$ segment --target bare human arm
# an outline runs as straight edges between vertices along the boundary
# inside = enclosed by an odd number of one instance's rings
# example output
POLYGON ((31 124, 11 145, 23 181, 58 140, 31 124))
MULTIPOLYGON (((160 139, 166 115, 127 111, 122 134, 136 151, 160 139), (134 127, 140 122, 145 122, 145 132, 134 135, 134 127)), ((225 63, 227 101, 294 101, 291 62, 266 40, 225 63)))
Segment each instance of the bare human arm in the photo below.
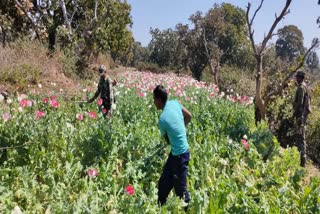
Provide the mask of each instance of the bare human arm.
POLYGON ((118 82, 115 78, 112 83, 112 87, 113 86, 117 85, 118 82))
POLYGON ((93 97, 87 101, 87 103, 91 103, 99 96, 100 92, 100 88, 98 85, 98 88, 93 97))
POLYGON ((191 120, 192 116, 192 114, 184 107, 182 107, 182 111, 184 119, 184 123, 186 127, 187 126, 191 120))

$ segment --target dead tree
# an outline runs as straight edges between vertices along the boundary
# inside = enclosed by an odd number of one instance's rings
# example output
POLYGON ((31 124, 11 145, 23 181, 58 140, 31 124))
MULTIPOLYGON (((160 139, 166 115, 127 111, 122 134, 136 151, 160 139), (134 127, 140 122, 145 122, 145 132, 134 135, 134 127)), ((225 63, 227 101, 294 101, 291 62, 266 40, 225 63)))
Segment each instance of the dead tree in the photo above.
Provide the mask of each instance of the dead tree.
POLYGON ((219 47, 218 45, 214 43, 212 44, 208 44, 208 40, 207 42, 205 27, 203 30, 203 42, 205 49, 205 54, 208 60, 211 72, 214 78, 214 81, 215 85, 219 87, 218 76, 221 68, 220 64, 220 60, 223 53, 223 52, 219 47), (209 47, 210 46, 212 47, 209 47))
POLYGON ((286 3, 279 16, 275 15, 275 20, 270 29, 268 33, 264 38, 260 46, 257 46, 254 40, 254 30, 252 29, 252 25, 256 15, 261 8, 264 0, 262 0, 259 6, 254 13, 253 17, 249 20, 249 14, 251 6, 249 2, 247 7, 246 18, 249 34, 249 36, 254 53, 255 58, 257 63, 256 78, 256 83, 255 106, 255 117, 256 123, 266 119, 267 107, 270 102, 277 96, 281 94, 288 85, 288 83, 292 78, 297 71, 304 65, 307 55, 315 48, 320 44, 318 38, 313 41, 311 46, 304 55, 296 67, 291 70, 280 84, 273 90, 267 92, 264 96, 262 95, 263 83, 263 69, 262 65, 264 53, 265 53, 268 41, 275 35, 273 32, 277 25, 290 11, 288 9, 292 1, 293 0, 286 0, 286 3))
POLYGON ((266 119, 266 105, 264 101, 262 96, 263 82, 263 65, 262 67, 263 58, 266 48, 268 42, 275 34, 273 33, 275 29, 278 24, 289 12, 289 7, 292 1, 293 0, 286 0, 286 3, 281 12, 279 16, 275 15, 275 20, 270 28, 268 34, 264 38, 260 46, 256 45, 254 38, 254 31, 252 28, 253 22, 257 14, 261 8, 264 1, 265 0, 261 0, 259 7, 255 11, 251 19, 249 18, 249 14, 252 4, 248 3, 246 14, 246 20, 248 28, 250 41, 254 52, 254 56, 256 60, 257 64, 256 77, 256 92, 255 96, 254 101, 256 112, 256 123, 266 119))

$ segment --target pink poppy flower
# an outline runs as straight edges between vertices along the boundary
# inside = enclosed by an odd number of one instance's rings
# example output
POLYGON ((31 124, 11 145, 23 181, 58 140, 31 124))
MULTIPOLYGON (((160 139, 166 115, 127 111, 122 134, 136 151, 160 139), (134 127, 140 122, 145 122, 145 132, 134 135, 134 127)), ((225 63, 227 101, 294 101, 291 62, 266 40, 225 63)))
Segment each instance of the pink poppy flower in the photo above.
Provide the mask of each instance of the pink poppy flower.
POLYGON ((31 100, 27 100, 27 105, 28 107, 32 107, 33 103, 31 100))
POLYGON ((144 97, 145 96, 144 93, 140 92, 137 92, 137 95, 141 97, 144 97))
POLYGON ((87 88, 88 92, 92 92, 93 90, 94 89, 90 86, 87 86, 87 88))
POLYGON ((102 111, 104 114, 108 112, 107 109, 103 108, 102 111))
POLYGON ((235 103, 237 102, 237 98, 233 97, 231 97, 230 100, 235 103))
POLYGON ((57 100, 57 97, 54 95, 53 95, 49 97, 51 98, 49 99, 53 100, 57 100))
POLYGON ((94 168, 92 169, 88 169, 88 171, 87 172, 89 177, 94 178, 98 176, 98 171, 94 168))
POLYGON ((99 106, 102 105, 103 101, 102 97, 101 99, 100 97, 97 101, 97 103, 99 106))
POLYGON ((79 121, 82 121, 83 119, 83 115, 81 114, 77 114, 76 116, 79 121))
POLYGON ((36 119, 40 119, 41 117, 45 116, 45 112, 44 112, 37 110, 35 113, 35 117, 36 119))
POLYGON ((134 193, 134 187, 130 185, 128 185, 125 189, 125 190, 129 195, 133 195, 134 193))
POLYGON ((23 99, 20 101, 20 105, 23 109, 24 108, 27 106, 27 102, 29 102, 25 99, 23 99))
POLYGON ((97 114, 93 111, 89 111, 91 112, 88 112, 89 117, 95 119, 97 118, 97 114))
POLYGON ((249 150, 249 145, 248 140, 244 139, 242 139, 241 142, 243 146, 244 146, 246 150, 249 150))
POLYGON ((11 119, 11 114, 8 112, 4 112, 6 113, 3 113, 2 117, 5 123, 6 122, 10 119, 11 119))
POLYGON ((46 96, 44 99, 43 97, 43 101, 46 105, 49 101, 49 100, 46 96))
POLYGON ((27 100, 28 96, 26 94, 20 93, 18 95, 18 100, 19 102, 24 99, 27 100))
POLYGON ((58 104, 57 100, 52 100, 51 99, 50 104, 53 108, 58 108, 59 106, 59 102, 58 104))

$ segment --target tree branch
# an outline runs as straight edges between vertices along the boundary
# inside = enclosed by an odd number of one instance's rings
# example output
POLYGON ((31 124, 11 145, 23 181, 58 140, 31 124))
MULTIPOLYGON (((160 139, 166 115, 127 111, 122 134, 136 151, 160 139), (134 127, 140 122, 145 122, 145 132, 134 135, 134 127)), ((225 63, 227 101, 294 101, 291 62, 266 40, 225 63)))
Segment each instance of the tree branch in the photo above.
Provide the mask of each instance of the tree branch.
POLYGON ((74 8, 74 10, 70 19, 70 26, 73 21, 74 16, 77 11, 77 0, 75 0, 73 4, 74 8))
POLYGON ((279 16, 277 17, 276 15, 276 18, 269 31, 266 37, 263 39, 260 51, 260 55, 262 53, 267 44, 267 43, 271 38, 274 30, 278 24, 283 18, 285 16, 289 13, 288 9, 292 1, 293 0, 286 0, 286 3, 279 16))
POLYGON ((15 146, 5 147, 0 147, 0 152, 2 150, 15 149, 20 148, 31 145, 37 143, 35 142, 27 142, 24 144, 15 146))
POLYGON ((263 4, 264 0, 261 0, 259 7, 256 9, 254 14, 250 21, 250 25, 252 26, 253 25, 253 21, 254 21, 256 15, 261 8, 263 4))
POLYGON ((271 92, 266 96, 265 100, 266 106, 272 99, 272 97, 276 96, 281 94, 286 87, 287 89, 288 84, 287 84, 288 82, 300 68, 304 65, 306 58, 309 54, 315 47, 319 45, 319 40, 316 40, 312 45, 307 51, 304 55, 302 59, 298 65, 292 70, 282 82, 279 86, 277 90, 271 92))
POLYGON ((210 58, 211 58, 209 53, 207 40, 206 37, 206 31, 204 27, 203 29, 203 40, 205 49, 205 53, 207 57, 209 60, 210 62, 210 58))
POLYGON ((64 0, 59 0, 59 4, 61 8, 65 21, 66 26, 68 30, 68 37, 70 41, 71 39, 72 33, 71 22, 68 17, 68 16, 65 3, 64 0))
POLYGON ((92 19, 90 23, 84 30, 82 34, 83 36, 87 37, 92 34, 92 31, 93 33, 110 14, 109 5, 106 5, 105 7, 107 11, 103 14, 99 20, 92 19))
POLYGON ((94 19, 97 19, 97 11, 99 0, 95 0, 95 4, 94 13, 94 19))
POLYGON ((252 4, 248 3, 246 14, 246 20, 248 28, 248 35, 253 49, 256 56, 258 54, 254 39, 253 34, 254 36, 254 31, 252 30, 252 26, 253 20, 252 18, 250 22, 249 19, 249 14, 251 6, 251 5, 252 4))
POLYGON ((279 35, 281 33, 273 33, 271 37, 279 35))
POLYGON ((20 8, 24 13, 28 19, 29 19, 34 30, 36 34, 37 38, 40 38, 40 35, 38 31, 38 27, 36 23, 35 24, 35 19, 31 16, 31 12, 30 14, 23 5, 17 0, 15 0, 16 6, 20 8))

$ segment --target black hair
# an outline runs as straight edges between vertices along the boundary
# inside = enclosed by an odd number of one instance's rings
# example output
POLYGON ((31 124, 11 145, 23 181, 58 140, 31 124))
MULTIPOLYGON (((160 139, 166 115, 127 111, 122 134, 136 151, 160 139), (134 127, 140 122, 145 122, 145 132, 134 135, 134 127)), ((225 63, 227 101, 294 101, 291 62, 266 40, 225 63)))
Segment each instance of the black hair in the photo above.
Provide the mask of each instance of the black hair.
POLYGON ((168 94, 165 88, 163 88, 165 87, 161 85, 157 85, 153 92, 154 98, 160 99, 163 103, 166 103, 168 96, 168 94))

